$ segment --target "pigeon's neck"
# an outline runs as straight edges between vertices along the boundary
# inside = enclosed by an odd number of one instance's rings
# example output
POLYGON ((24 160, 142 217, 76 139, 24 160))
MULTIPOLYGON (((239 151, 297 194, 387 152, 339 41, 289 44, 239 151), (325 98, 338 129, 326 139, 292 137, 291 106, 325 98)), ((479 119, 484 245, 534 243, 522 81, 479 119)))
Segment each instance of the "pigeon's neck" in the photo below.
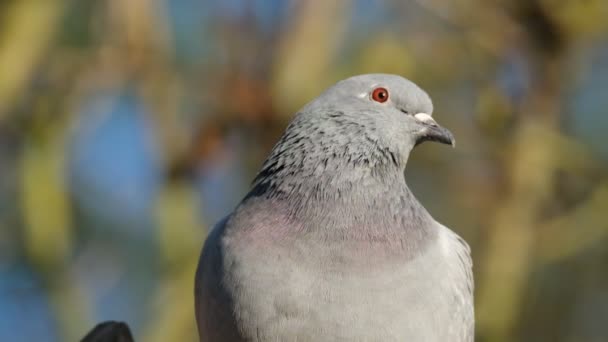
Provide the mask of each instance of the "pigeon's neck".
POLYGON ((406 161, 402 155, 381 144, 377 136, 355 120, 349 119, 343 112, 326 110, 322 111, 314 111, 297 115, 272 151, 255 180, 251 195, 262 194, 272 197, 308 197, 323 198, 342 197, 346 194, 373 188, 379 190, 388 185, 393 186, 399 185, 407 189, 403 176, 406 161))
MULTIPOLYGON (((310 156, 305 160, 271 170, 265 168, 256 180, 248 198, 255 197, 262 200, 274 202, 272 206, 284 213, 286 217, 307 233, 318 234, 322 239, 353 240, 359 241, 368 239, 389 244, 399 244, 398 248, 406 248, 426 238, 433 225, 434 220, 412 194, 405 181, 402 167, 392 161, 385 163, 372 159, 364 163, 354 163, 347 158, 327 159, 323 157, 319 159, 310 156)), ((265 165, 273 165, 271 161, 265 165)))
POLYGON ((343 160, 325 160, 307 160, 304 164, 288 165, 284 166, 274 171, 269 171, 255 179, 251 195, 255 196, 259 195, 270 198, 313 199, 317 201, 330 200, 354 200, 361 196, 368 199, 383 195, 388 190, 408 197, 411 193, 405 182, 402 169, 392 165, 354 165, 343 160))
POLYGON ((381 197, 388 191, 407 197, 413 197, 405 182, 404 175, 405 163, 394 153, 387 149, 383 149, 372 143, 359 141, 355 143, 345 144, 326 143, 322 140, 316 141, 310 137, 300 137, 287 141, 289 146, 279 143, 272 152, 254 181, 253 188, 249 196, 261 196, 269 198, 282 198, 296 200, 306 207, 314 204, 309 202, 338 201, 347 203, 356 201, 361 197, 366 203, 376 197, 381 197))
MULTIPOLYGON (((243 204, 250 211, 273 210, 273 225, 255 225, 250 228, 252 233, 265 243, 283 246, 291 241, 300 240, 308 241, 313 246, 330 244, 339 247, 341 257, 356 263, 374 259, 370 256, 394 255, 400 259, 414 257, 423 251, 437 235, 437 225, 430 215, 414 196, 408 187, 399 169, 377 169, 353 166, 342 168, 340 172, 323 173, 316 175, 304 174, 297 168, 278 178, 270 175, 258 181, 243 204)), ((267 222, 268 218, 263 217, 256 221, 267 222)))

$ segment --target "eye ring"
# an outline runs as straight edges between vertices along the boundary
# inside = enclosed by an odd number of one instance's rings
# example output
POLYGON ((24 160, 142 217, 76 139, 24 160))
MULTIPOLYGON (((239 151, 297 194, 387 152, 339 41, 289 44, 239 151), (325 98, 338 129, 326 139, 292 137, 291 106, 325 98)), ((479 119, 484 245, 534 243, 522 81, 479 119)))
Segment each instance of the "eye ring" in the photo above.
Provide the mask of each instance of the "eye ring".
POLYGON ((387 89, 382 87, 378 87, 373 90, 371 94, 371 98, 375 101, 381 103, 382 103, 386 102, 389 98, 389 93, 387 89))

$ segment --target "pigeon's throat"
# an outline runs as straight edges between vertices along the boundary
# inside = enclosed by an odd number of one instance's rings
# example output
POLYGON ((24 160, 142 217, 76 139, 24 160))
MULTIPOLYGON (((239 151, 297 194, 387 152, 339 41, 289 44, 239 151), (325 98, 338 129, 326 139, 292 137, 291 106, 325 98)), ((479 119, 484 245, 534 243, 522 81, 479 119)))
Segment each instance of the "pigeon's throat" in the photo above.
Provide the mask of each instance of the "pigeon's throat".
POLYGON ((357 159, 345 159, 321 158, 317 160, 304 160, 303 162, 290 164, 267 163, 254 182, 254 190, 266 192, 274 196, 312 196, 318 198, 338 197, 357 192, 383 191, 398 186, 406 187, 402 168, 398 167, 398 163, 379 163, 367 158, 362 157, 357 159))

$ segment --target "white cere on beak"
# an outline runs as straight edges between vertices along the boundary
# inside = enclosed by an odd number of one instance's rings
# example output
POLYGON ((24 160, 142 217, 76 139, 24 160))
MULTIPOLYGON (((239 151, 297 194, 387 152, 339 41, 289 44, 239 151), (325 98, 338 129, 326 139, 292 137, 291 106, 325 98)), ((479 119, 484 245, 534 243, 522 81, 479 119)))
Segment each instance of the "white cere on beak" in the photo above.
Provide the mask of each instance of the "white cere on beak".
POLYGON ((418 113, 414 115, 414 118, 424 123, 432 125, 436 125, 436 121, 430 115, 426 113, 418 113))

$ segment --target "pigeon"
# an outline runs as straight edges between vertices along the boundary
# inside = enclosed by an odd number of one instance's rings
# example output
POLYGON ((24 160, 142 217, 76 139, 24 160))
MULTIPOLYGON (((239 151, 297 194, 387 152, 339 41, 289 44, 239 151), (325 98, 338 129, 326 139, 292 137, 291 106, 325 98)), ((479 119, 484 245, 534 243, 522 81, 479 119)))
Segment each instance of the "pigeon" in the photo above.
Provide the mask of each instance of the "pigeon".
POLYGON ((89 332, 81 340, 81 342, 133 342, 134 340, 130 330, 127 324, 123 322, 110 321, 106 321, 98 324, 89 332))
POLYGON ((469 245, 458 235, 435 220, 414 196, 406 183, 404 172, 412 148, 425 141, 434 141, 454 146, 454 136, 432 118, 433 105, 427 93, 412 82, 400 76, 387 74, 366 74, 352 77, 338 82, 302 108, 294 117, 264 163, 247 194, 231 213, 213 227, 204 243, 195 278, 195 311, 200 341, 474 341, 473 279, 469 245))

